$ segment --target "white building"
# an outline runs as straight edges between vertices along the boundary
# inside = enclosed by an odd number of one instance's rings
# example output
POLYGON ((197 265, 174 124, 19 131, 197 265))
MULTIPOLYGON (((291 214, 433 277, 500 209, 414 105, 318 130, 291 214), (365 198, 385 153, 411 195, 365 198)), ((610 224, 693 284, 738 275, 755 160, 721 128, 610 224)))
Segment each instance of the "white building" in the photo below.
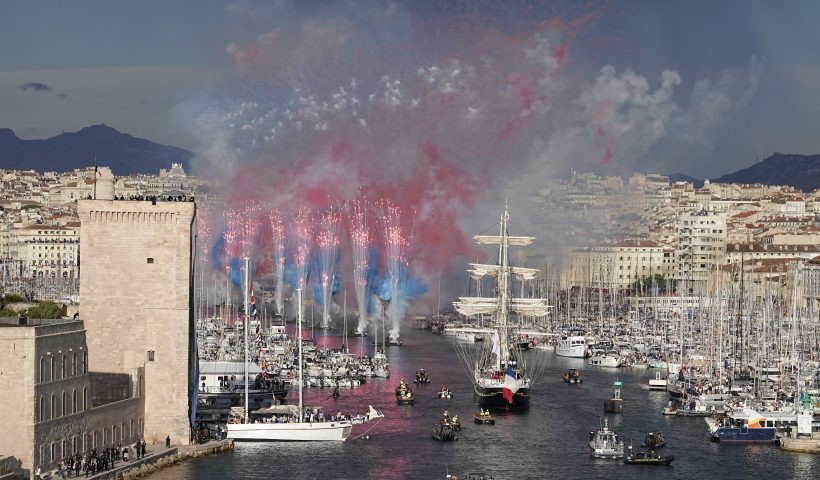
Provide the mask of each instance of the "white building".
MULTIPOLYGON (((676 251, 677 265, 676 279, 682 282, 703 282, 708 278, 710 271, 720 266, 724 261, 726 250, 726 214, 704 211, 682 213, 677 222, 678 246, 676 251)), ((691 289, 684 283, 684 288, 691 289)))

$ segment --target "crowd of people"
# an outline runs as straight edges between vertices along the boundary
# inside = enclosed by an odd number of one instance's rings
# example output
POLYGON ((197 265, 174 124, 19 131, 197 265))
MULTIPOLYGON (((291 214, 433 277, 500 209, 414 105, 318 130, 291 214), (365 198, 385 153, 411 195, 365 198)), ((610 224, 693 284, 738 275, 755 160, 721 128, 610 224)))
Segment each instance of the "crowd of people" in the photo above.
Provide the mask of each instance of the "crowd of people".
MULTIPOLYGON (((138 441, 131 447, 120 444, 97 451, 96 447, 84 454, 79 453, 62 459, 57 466, 56 473, 60 478, 78 477, 82 475, 86 477, 115 468, 117 461, 129 462, 133 459, 142 459, 146 454, 146 441, 138 441)), ((48 477, 40 466, 35 471, 34 478, 38 480, 48 477)))

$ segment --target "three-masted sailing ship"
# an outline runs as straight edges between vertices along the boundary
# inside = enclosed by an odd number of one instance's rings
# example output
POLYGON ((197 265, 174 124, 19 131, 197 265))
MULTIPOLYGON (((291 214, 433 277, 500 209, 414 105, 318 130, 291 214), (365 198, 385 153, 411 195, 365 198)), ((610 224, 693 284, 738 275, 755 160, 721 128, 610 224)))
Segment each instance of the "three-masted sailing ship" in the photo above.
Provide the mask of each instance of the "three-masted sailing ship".
POLYGON ((523 281, 535 279, 540 270, 534 268, 514 267, 509 265, 509 247, 527 247, 536 238, 528 236, 510 236, 508 230, 509 212, 507 208, 500 219, 500 235, 475 235, 474 239, 478 245, 498 245, 497 264, 470 264, 469 273, 476 279, 486 276, 496 279, 495 297, 461 297, 454 305, 457 311, 466 316, 490 315, 489 326, 492 330, 492 348, 484 350, 475 362, 474 373, 474 389, 482 408, 495 409, 526 409, 529 405, 531 380, 515 336, 515 320, 525 316, 545 316, 549 308, 546 298, 520 298, 511 296, 511 285, 513 278, 523 281))

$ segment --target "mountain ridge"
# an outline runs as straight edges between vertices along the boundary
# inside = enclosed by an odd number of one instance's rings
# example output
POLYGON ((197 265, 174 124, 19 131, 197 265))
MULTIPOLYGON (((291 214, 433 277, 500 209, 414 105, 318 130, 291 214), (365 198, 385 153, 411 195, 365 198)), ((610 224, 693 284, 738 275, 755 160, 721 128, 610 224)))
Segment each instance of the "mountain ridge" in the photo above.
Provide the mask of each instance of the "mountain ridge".
POLYGON ((34 169, 42 172, 49 171, 67 171, 95 164, 110 166, 114 175, 147 174, 157 174, 161 168, 169 168, 172 163, 182 163, 187 170, 194 153, 174 146, 160 144, 119 131, 112 127, 102 124, 96 124, 82 128, 76 132, 63 132, 50 138, 28 140, 20 139, 10 128, 0 128, 0 169, 34 169))

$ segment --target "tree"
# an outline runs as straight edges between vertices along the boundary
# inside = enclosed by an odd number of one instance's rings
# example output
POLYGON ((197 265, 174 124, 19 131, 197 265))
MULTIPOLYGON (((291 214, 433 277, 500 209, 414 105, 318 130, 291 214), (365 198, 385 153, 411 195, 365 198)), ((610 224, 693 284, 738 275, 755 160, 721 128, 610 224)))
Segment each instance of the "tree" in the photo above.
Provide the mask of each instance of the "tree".
POLYGON ((6 308, 0 308, 0 317, 17 317, 18 315, 16 312, 10 309, 6 308))
POLYGON ((642 279, 638 280, 631 285, 631 290, 638 292, 650 292, 654 288, 658 289, 658 293, 668 293, 674 289, 674 284, 671 279, 667 280, 663 275, 659 274, 654 274, 656 275, 643 277, 642 279))
POLYGON ((6 303, 16 303, 23 302, 23 299, 24 300, 22 296, 16 293, 10 293, 6 294, 4 299, 6 303))
POLYGON ((35 306, 26 311, 26 316, 35 319, 53 319, 62 318, 64 311, 64 306, 51 302, 40 302, 35 306))

